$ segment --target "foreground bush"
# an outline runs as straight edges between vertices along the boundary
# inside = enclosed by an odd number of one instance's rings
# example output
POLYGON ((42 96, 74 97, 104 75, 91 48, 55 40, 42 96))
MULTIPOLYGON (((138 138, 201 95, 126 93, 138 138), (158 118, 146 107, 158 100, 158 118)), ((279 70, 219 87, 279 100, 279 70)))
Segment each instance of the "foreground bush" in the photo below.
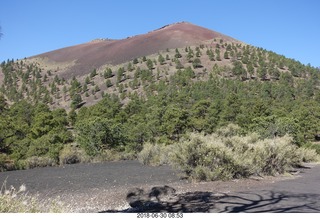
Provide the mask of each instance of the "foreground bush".
POLYGON ((178 168, 184 172, 189 177, 196 180, 203 180, 207 181, 216 180, 223 180, 247 177, 253 175, 271 175, 282 174, 294 167, 302 164, 302 162, 318 160, 318 156, 314 150, 303 148, 299 148, 292 143, 292 138, 288 136, 261 140, 257 134, 253 133, 249 135, 243 136, 236 135, 234 131, 226 133, 226 129, 219 131, 215 134, 208 135, 191 133, 189 137, 169 146, 145 144, 144 148, 139 155, 140 161, 145 164, 159 165, 165 162, 178 168), (165 155, 166 160, 162 158, 165 155))

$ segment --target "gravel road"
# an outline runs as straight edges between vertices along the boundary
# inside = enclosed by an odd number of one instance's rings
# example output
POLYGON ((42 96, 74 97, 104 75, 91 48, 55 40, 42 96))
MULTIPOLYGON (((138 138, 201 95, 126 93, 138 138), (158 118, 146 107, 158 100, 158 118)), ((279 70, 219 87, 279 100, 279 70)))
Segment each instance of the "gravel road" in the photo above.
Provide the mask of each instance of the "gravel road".
POLYGON ((121 161, 104 163, 67 165, 62 167, 50 167, 0 173, 0 185, 6 180, 6 187, 12 185, 17 188, 24 183, 29 194, 36 195, 42 200, 54 200, 61 204, 67 212, 126 212, 131 210, 125 199, 126 195, 130 189, 138 187, 148 191, 155 186, 168 185, 176 189, 177 194, 175 202, 162 202, 159 208, 145 210, 148 211, 160 211, 207 212, 320 212, 320 164, 311 164, 306 168, 302 168, 292 175, 273 177, 242 179, 223 182, 190 182, 181 179, 181 173, 172 169, 168 166, 153 167, 141 165, 138 161, 121 161))

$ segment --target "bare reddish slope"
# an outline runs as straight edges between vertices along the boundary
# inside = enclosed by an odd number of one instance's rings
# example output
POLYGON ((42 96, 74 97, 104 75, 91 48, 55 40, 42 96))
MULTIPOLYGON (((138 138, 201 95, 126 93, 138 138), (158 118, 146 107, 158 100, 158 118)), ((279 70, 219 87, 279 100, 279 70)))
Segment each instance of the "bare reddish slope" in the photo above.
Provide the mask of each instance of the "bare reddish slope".
POLYGON ((185 22, 177 23, 176 24, 168 25, 148 33, 135 36, 120 40, 106 40, 91 42, 64 48, 38 55, 37 57, 42 57, 57 62, 76 61, 74 66, 62 73, 63 77, 68 78, 72 76, 78 76, 86 74, 93 70, 93 68, 98 68, 103 65, 108 64, 119 64, 140 57, 156 53, 161 50, 183 47, 189 45, 193 45, 197 43, 215 38, 222 38, 228 40, 233 40, 232 38, 208 29, 185 22))

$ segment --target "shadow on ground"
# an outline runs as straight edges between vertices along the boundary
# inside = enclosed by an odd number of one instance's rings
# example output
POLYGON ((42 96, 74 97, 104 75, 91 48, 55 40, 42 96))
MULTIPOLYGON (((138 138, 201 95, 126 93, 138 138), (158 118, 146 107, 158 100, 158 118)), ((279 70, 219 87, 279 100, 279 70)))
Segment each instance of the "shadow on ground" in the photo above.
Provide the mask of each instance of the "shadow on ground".
POLYGON ((165 201, 161 200, 141 200, 140 206, 134 207, 119 211, 113 210, 107 210, 99 213, 126 212, 182 212, 189 213, 187 212, 216 213, 231 213, 244 212, 261 213, 265 212, 284 213, 292 212, 293 213, 307 212, 320 213, 320 196, 312 194, 296 194, 285 192, 262 191, 254 192, 246 192, 229 194, 223 193, 219 193, 215 194, 210 192, 202 192, 191 192, 174 195, 165 201))

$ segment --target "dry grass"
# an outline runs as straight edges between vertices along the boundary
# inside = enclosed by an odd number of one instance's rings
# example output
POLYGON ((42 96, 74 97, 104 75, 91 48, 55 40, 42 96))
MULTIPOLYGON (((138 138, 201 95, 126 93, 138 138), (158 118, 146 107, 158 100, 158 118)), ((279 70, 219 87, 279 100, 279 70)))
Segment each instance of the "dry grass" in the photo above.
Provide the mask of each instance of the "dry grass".
POLYGON ((45 213, 43 212, 50 213, 58 213, 63 211, 63 207, 57 203, 59 202, 53 201, 42 201, 38 200, 35 196, 31 196, 27 194, 26 190, 27 190, 25 185, 21 185, 18 190, 15 187, 11 186, 7 189, 6 180, 2 185, 0 191, 0 213, 45 213))

